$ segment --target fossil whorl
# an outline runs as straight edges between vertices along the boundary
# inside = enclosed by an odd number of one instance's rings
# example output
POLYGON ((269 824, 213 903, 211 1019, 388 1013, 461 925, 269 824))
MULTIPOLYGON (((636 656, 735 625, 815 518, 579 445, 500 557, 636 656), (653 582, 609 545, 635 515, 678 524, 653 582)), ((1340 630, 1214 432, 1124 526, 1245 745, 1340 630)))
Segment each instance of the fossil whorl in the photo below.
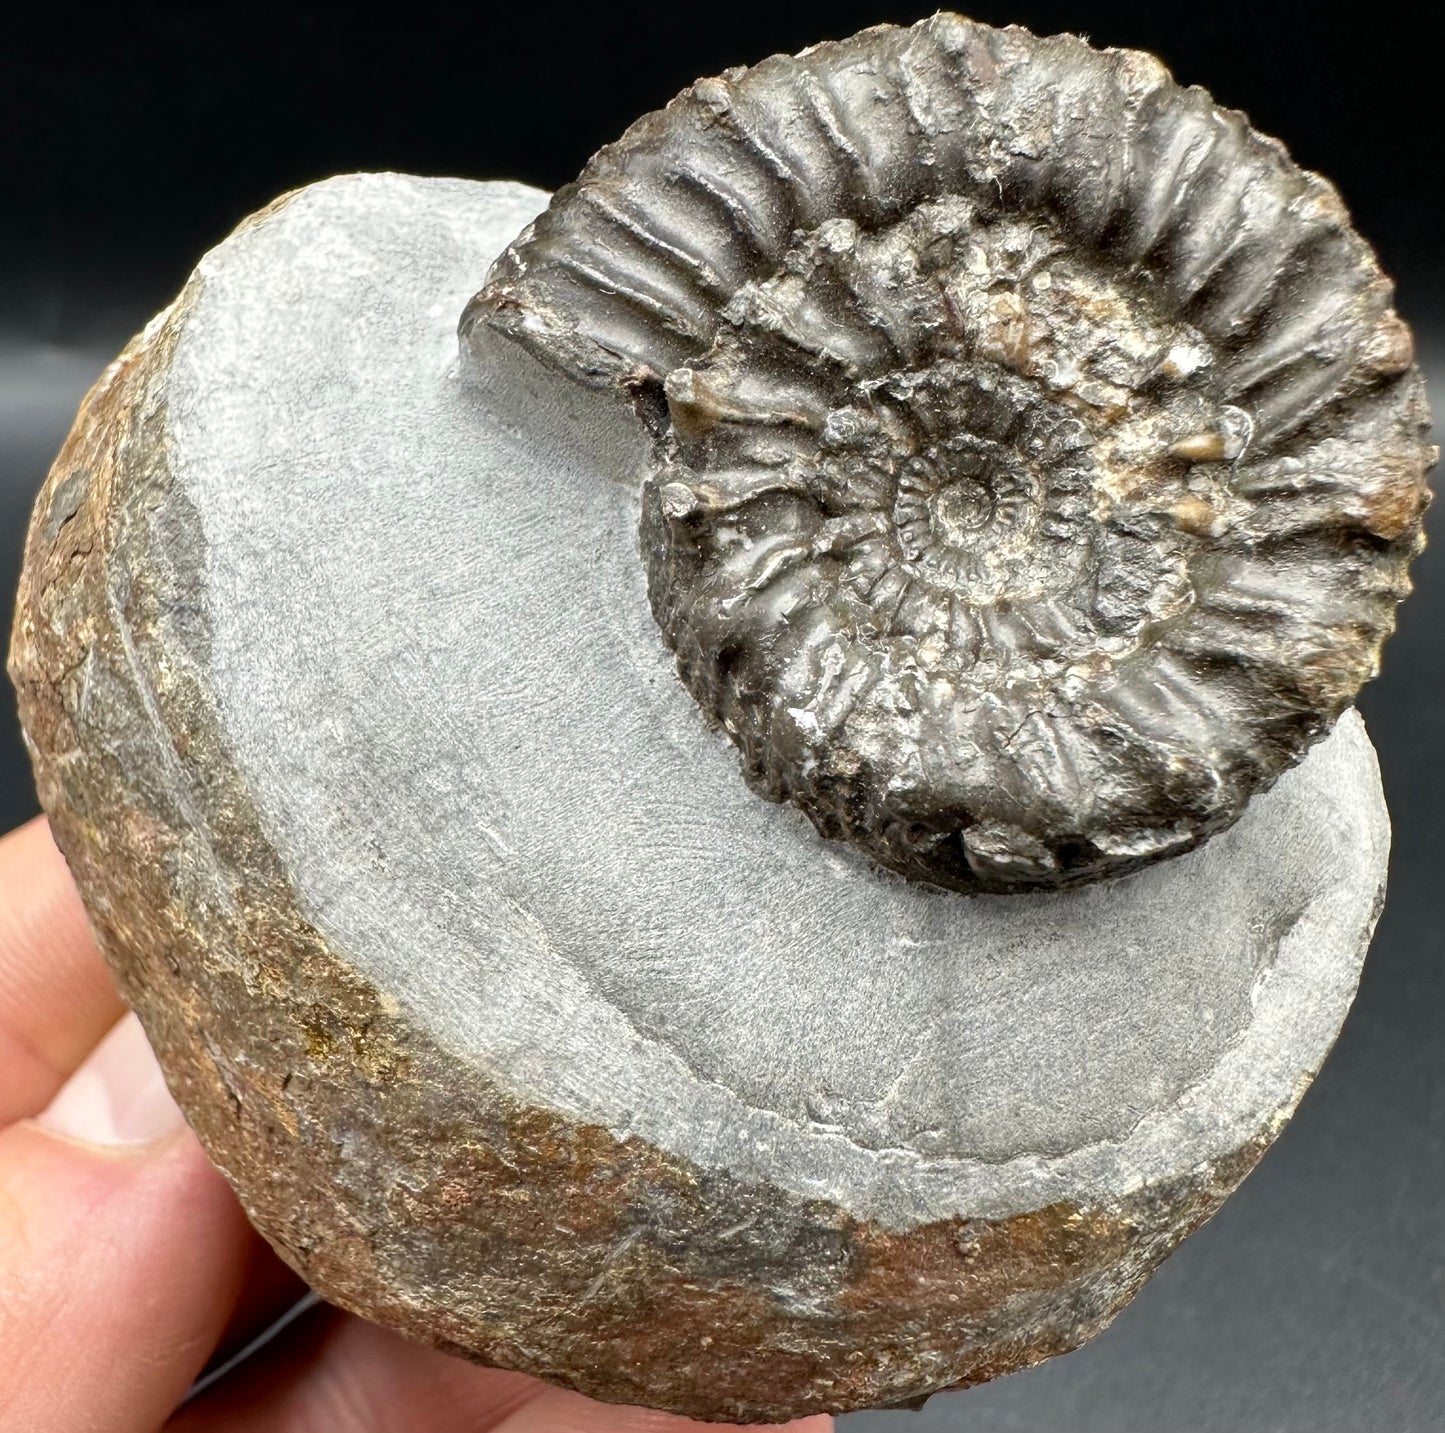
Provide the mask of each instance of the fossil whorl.
POLYGON ((657 442, 643 499, 642 543, 653 610, 689 689, 739 746, 749 780, 900 873, 964 890, 1047 887, 1089 880, 1187 849, 1223 826, 1322 735, 1374 671, 1421 538, 1429 462, 1423 385, 1388 282, 1331 187, 1198 88, 1179 88, 1155 58, 939 16, 910 29, 882 28, 698 83, 601 152, 499 260, 463 320, 463 338, 485 323, 583 382, 626 389, 657 442))

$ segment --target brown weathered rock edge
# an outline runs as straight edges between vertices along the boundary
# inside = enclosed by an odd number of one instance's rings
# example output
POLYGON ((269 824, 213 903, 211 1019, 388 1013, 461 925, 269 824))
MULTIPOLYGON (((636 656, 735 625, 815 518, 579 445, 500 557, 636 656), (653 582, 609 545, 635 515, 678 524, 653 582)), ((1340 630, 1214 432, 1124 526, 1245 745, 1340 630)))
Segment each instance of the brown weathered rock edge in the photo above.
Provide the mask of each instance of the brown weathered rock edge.
POLYGON ((1253 1165, 1287 1114, 1230 1157, 1106 1207, 1053 1206, 1000 1221, 943 1220, 899 1234, 857 1220, 839 1208, 690 1166, 645 1144, 515 1103, 422 1035, 334 956, 301 915, 231 763, 208 700, 189 673, 207 638, 180 598, 186 587, 163 569, 151 526, 169 480, 160 384, 179 328, 204 279, 199 278, 107 371, 88 398, 39 498, 31 525, 10 663, 43 804, 82 890, 97 938, 160 1054, 175 1093, 214 1161, 242 1192, 250 1217, 289 1263, 328 1299, 411 1336, 488 1363, 537 1374, 604 1400, 639 1402, 708 1419, 766 1420, 897 1403, 991 1378, 1075 1347, 1105 1326, 1174 1246, 1209 1216, 1253 1165))

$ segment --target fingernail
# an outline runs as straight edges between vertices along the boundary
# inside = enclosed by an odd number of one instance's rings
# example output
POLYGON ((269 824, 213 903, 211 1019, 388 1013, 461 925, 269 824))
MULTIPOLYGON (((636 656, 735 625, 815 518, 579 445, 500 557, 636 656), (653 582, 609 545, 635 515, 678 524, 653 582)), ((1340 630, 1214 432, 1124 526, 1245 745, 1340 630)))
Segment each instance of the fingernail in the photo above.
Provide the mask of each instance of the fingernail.
POLYGON ((135 1014, 128 1014, 113 1027, 34 1122, 56 1134, 103 1145, 120 1146, 150 1144, 176 1131, 185 1122, 168 1091, 159 1066, 135 1014))

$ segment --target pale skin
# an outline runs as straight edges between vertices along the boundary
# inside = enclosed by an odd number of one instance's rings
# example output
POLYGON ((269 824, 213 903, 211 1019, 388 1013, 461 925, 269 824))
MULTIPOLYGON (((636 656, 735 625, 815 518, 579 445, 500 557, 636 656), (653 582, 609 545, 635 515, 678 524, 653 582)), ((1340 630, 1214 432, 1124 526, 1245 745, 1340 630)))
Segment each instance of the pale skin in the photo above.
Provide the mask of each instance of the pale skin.
MULTIPOLYGON (((182 1408, 188 1390, 207 1364, 242 1347, 299 1298, 304 1287, 249 1227, 235 1198, 169 1100, 142 1035, 123 1005, 88 932, 79 898, 42 818, 0 838, 0 1428, 7 1433, 54 1433, 58 1429, 142 1433, 163 1428, 188 1433, 572 1433, 685 1433, 714 1426, 647 1410, 600 1404, 518 1374, 475 1367, 323 1306, 295 1321, 278 1340, 182 1408)), ((832 1419, 817 1416, 784 1426, 786 1433, 831 1433, 832 1419)))

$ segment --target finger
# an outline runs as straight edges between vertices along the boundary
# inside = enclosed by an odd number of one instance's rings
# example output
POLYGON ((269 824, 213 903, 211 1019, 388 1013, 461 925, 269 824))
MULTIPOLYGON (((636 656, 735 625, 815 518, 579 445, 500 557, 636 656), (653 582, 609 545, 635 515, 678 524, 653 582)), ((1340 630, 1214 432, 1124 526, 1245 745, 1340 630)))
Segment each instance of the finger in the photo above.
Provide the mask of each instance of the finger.
POLYGON ((126 1016, 102 1042, 41 1116, 0 1133, 0 1426, 9 1433, 86 1428, 132 1433, 158 1428, 204 1364, 236 1302, 247 1267, 248 1227, 234 1198, 180 1118, 134 1016, 126 1016))
POLYGON ((113 983, 89 934, 84 912, 64 861, 41 817, 0 838, 0 1127, 42 1109, 71 1072, 124 1011, 113 983))
POLYGON ((275 1253, 259 1234, 252 1230, 247 1238, 246 1269, 242 1290, 201 1376, 226 1362, 275 1323, 308 1292, 306 1284, 275 1253))
MULTIPOLYGON (((549 1388, 541 1396, 515 1411, 496 1425, 495 1433, 717 1433, 717 1426, 647 1409, 600 1404, 568 1390, 549 1388)), ((785 1424, 766 1425, 771 1433, 829 1433, 833 1426, 832 1417, 817 1415, 785 1424)))
MULTIPOLYGON (((317 1428, 339 1433, 584 1433, 716 1433, 716 1427, 665 1413, 596 1402, 512 1372, 479 1367, 413 1343, 367 1322, 331 1311, 298 1328, 284 1346, 268 1349, 167 1424, 167 1433, 306 1433, 317 1428)), ((829 1433, 833 1420, 821 1416, 782 1426, 777 1433, 829 1433)))
POLYGON ((521 1374, 478 1367, 408 1341, 377 1326, 322 1306, 182 1411, 166 1427, 166 1433, 309 1433, 316 1428, 341 1433, 474 1433, 494 1427, 512 1411, 542 1392, 542 1384, 521 1374))

